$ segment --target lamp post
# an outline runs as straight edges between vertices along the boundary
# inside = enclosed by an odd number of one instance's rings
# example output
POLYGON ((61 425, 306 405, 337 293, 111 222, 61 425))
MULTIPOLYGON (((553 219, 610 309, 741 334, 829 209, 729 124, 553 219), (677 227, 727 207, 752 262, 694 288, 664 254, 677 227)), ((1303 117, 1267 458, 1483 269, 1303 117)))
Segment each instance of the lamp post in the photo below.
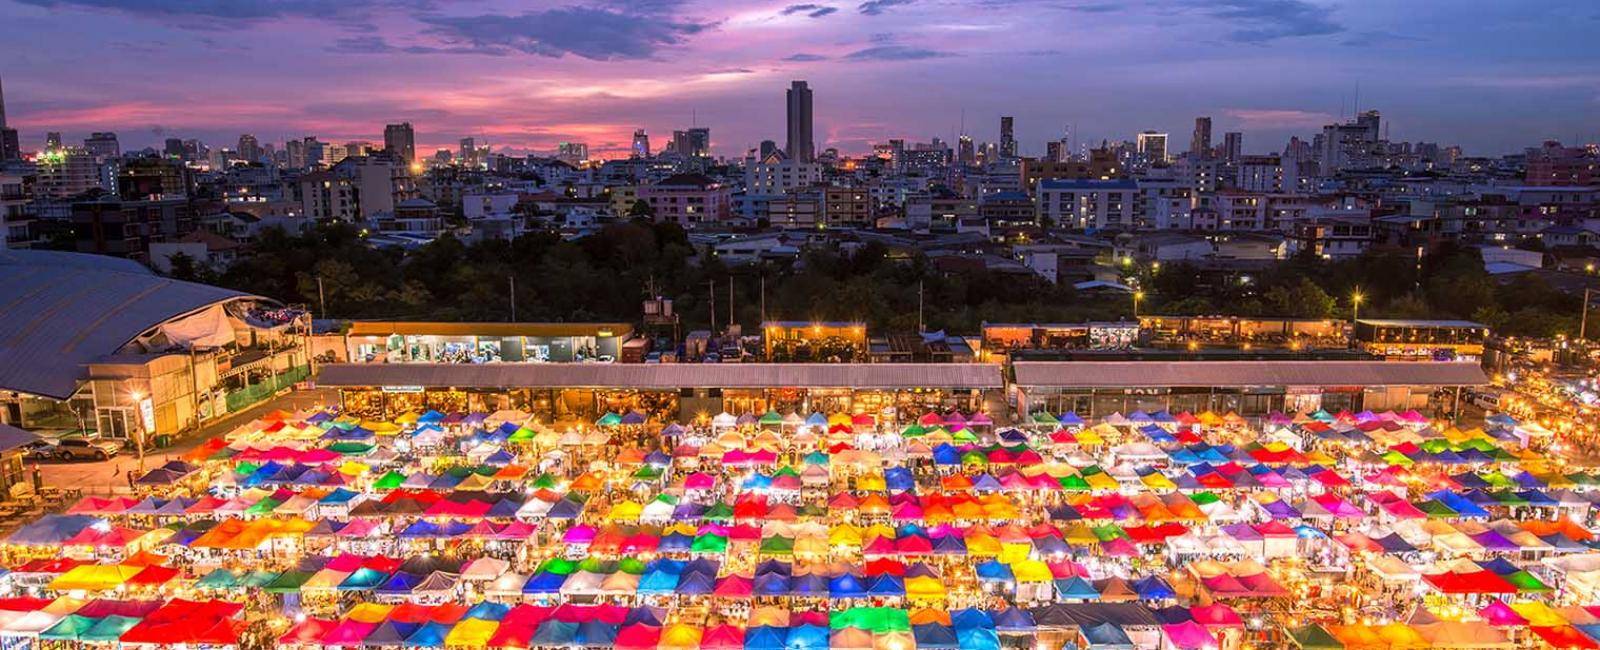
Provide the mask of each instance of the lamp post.
POLYGON ((1359 289, 1352 293, 1351 298, 1352 305, 1351 334, 1351 346, 1353 349, 1356 339, 1356 329, 1359 318, 1359 308, 1364 299, 1364 296, 1359 289))
POLYGON ((1139 320, 1139 304, 1144 296, 1144 291, 1136 291, 1132 294, 1133 304, 1133 315, 1136 322, 1139 320))

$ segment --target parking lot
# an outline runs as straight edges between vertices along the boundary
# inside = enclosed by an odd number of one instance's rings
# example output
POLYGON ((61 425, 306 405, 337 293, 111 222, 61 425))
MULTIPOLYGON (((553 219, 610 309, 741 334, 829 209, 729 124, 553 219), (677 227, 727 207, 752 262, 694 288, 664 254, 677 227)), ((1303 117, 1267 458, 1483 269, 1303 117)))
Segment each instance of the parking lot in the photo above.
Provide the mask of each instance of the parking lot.
POLYGON ((120 455, 106 461, 29 461, 29 476, 37 466, 43 485, 66 489, 77 488, 88 494, 106 494, 129 491, 129 474, 136 478, 146 470, 159 466, 194 448, 202 441, 225 433, 254 418, 275 409, 291 411, 337 402, 337 393, 333 391, 313 390, 309 391, 294 391, 237 414, 210 424, 196 433, 184 436, 175 446, 149 452, 141 459, 133 449, 123 449, 120 455))

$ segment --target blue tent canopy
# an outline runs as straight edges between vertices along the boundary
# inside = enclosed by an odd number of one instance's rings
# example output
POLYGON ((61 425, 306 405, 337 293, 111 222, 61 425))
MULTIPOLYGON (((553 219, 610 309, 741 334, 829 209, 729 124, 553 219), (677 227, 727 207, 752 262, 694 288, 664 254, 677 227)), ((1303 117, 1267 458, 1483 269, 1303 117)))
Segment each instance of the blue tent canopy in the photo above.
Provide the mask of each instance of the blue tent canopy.
POLYGON ((423 626, 419 623, 409 623, 396 621, 391 619, 386 621, 366 637, 363 643, 375 646, 397 646, 406 644, 407 640, 412 636, 423 626))
POLYGON ((977 576, 980 581, 995 581, 1011 583, 1015 581, 1015 577, 1009 566, 996 560, 991 559, 977 566, 975 570, 977 576))
POLYGON ((827 627, 816 625, 804 625, 790 628, 785 645, 785 650, 827 650, 829 646, 829 631, 827 627))
POLYGON ((1131 585, 1141 600, 1164 600, 1176 597, 1176 591, 1164 580, 1158 576, 1153 575, 1134 581, 1131 585))
POLYGON ((957 628, 958 643, 960 650, 999 650, 999 639, 994 629, 988 628, 957 628))
POLYGON ((953 650, 959 647, 956 632, 952 627, 940 624, 919 624, 913 626, 912 632, 917 648, 923 648, 933 650, 953 650))
POLYGON ((859 577, 850 573, 843 573, 829 580, 829 596, 836 599, 845 598, 858 598, 865 597, 867 592, 859 577))
POLYGON ((1028 611, 1015 607, 1011 607, 992 614, 996 630, 1017 631, 1031 631, 1037 627, 1032 616, 1028 611))
POLYGON ((1055 581, 1056 589, 1060 598, 1065 599, 1096 600, 1100 599, 1100 593, 1084 578, 1076 576, 1065 579, 1059 579, 1055 581))
POLYGON ((529 642, 529 646, 566 646, 575 645, 578 637, 578 623, 566 622, 551 619, 541 622, 529 642))
POLYGON ((883 574, 872 579, 868 588, 868 593, 873 596, 904 596, 906 592, 904 582, 900 577, 889 574, 883 574))
POLYGON ((1096 625, 1081 627, 1081 634, 1091 647, 1121 648, 1125 647, 1130 648, 1134 647, 1133 641, 1121 627, 1109 622, 1096 625))
POLYGON ((761 626, 747 629, 743 646, 747 650, 784 650, 790 628, 767 626, 761 626))
POLYGON ((430 622, 420 626, 405 642, 405 645, 421 647, 442 647, 453 625, 436 622, 430 622))
POLYGON ((620 626, 603 622, 598 620, 591 619, 583 622, 578 625, 576 640, 578 644, 590 647, 608 647, 614 645, 620 626))
POLYGON ((403 572, 397 572, 386 581, 377 589, 378 593, 387 594, 409 594, 427 576, 420 574, 415 574, 403 572))
POLYGON ((988 612, 973 607, 954 611, 951 616, 953 626, 958 630, 974 628, 994 628, 995 624, 988 612))

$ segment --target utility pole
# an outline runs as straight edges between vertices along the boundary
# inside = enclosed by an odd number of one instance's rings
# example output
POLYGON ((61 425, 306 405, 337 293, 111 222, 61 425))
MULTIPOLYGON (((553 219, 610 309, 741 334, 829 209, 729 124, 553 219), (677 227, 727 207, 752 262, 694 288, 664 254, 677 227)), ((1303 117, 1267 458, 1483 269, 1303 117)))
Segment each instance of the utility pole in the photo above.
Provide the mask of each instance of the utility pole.
POLYGON ((919 333, 925 332, 924 309, 924 281, 919 280, 918 299, 918 325, 919 333))
POLYGON ((710 309, 709 308, 710 320, 710 327, 713 337, 717 332, 715 321, 716 314, 715 303, 715 294, 714 279, 708 279, 708 293, 710 309))
POLYGON ((517 321, 516 308, 515 279, 514 275, 508 276, 510 304, 510 319, 513 323, 517 321))
POLYGON ((316 275, 319 299, 319 310, 324 319, 329 317, 326 306, 322 277, 316 275))
POLYGON ((767 320, 767 314, 765 306, 765 279, 763 274, 760 278, 760 302, 761 326, 764 326, 767 320))
POLYGON ((735 284, 734 279, 731 275, 729 281, 729 303, 728 307, 729 311, 729 318, 728 322, 731 329, 736 322, 734 298, 735 284))

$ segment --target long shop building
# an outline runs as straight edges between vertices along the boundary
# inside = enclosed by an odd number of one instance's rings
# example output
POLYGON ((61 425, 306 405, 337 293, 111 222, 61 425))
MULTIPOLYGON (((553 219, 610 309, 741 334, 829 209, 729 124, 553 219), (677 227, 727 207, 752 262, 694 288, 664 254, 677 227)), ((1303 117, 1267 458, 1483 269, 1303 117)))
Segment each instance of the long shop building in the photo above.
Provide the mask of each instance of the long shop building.
POLYGON ((1187 360, 1183 361, 1059 361, 1015 362, 1009 397, 1019 413, 1076 413, 1086 418, 1138 411, 1235 412, 1246 417, 1274 412, 1420 410, 1424 411, 1455 410, 1461 388, 1485 385, 1490 381, 1478 363, 1464 362, 1349 360, 1187 360))
POLYGON ((885 421, 913 418, 928 411, 992 412, 1003 408, 1004 384, 1000 365, 973 363, 798 364, 334 364, 321 367, 318 385, 340 389, 345 410, 369 417, 393 417, 406 412, 491 412, 503 409, 523 410, 551 422, 590 422, 604 414, 637 411, 657 420, 698 422, 724 412, 736 414, 776 412, 868 414, 885 421))

